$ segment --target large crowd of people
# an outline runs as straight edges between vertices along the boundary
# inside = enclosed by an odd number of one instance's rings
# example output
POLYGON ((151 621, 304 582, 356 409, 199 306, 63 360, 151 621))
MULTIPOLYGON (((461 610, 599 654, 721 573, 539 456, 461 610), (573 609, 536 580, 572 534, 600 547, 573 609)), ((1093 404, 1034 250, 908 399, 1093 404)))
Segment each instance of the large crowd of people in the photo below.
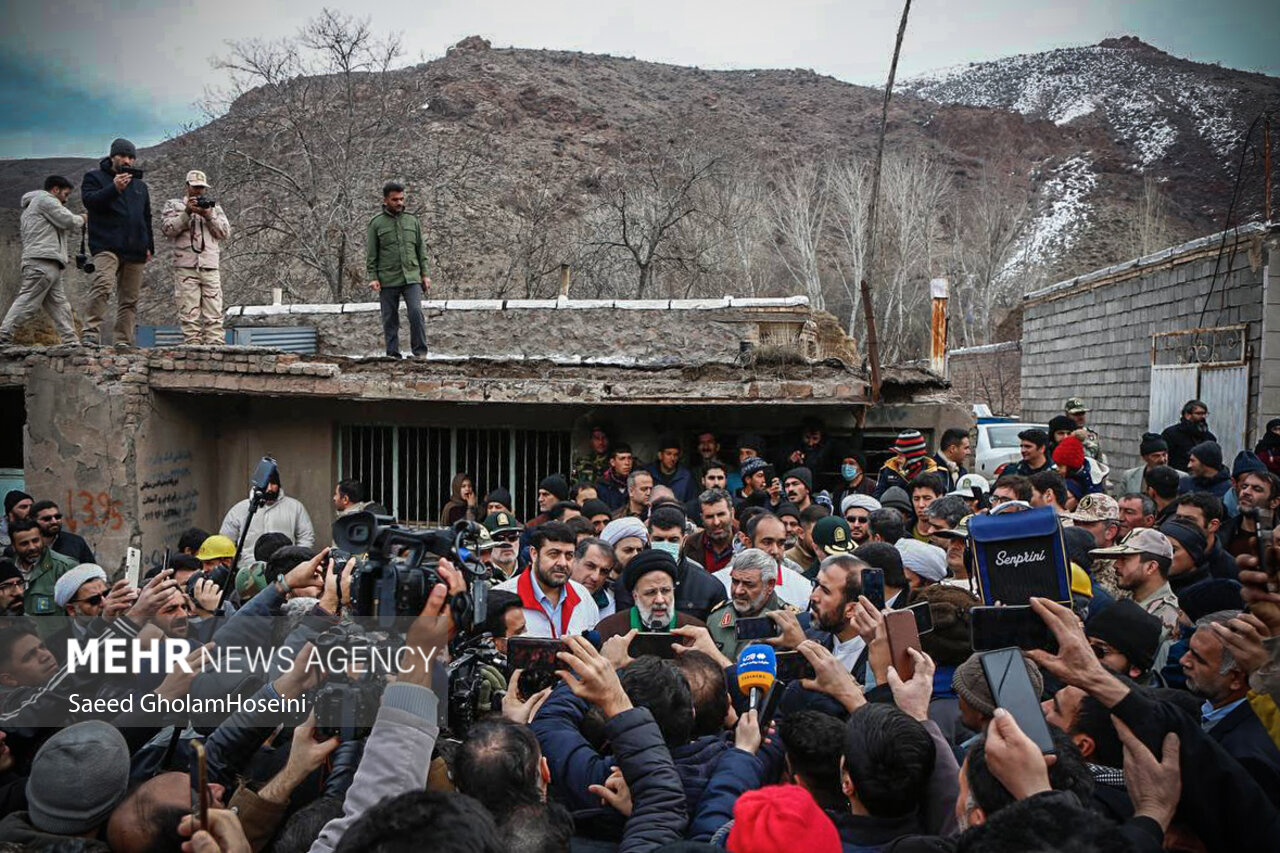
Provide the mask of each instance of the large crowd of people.
MULTIPOLYGON (((474 551, 433 562, 436 580, 390 635, 403 663, 373 694, 363 727, 320 711, 322 691, 359 680, 359 670, 315 664, 314 651, 368 628, 354 591, 360 558, 334 560, 301 503, 283 493, 277 471, 255 495, 229 508, 218 532, 187 530, 162 564, 122 573, 98 565, 91 543, 64 528, 59 505, 14 490, 5 496, 0 588, 0 845, 6 849, 148 851, 730 851, 1280 850, 1280 551, 1269 536, 1280 497, 1280 419, 1228 468, 1199 401, 1188 401, 1180 424, 1140 438, 1141 467, 1110 473, 1079 399, 1047 426, 1022 433, 1022 457, 990 483, 964 469, 970 439, 960 430, 941 434, 935 454, 919 431, 903 430, 880 471, 809 422, 796 445, 771 451, 758 436, 737 436, 736 464, 724 464, 718 435, 663 436, 649 465, 599 427, 569 473, 548 473, 537 485, 538 515, 521 520, 507 488, 458 475, 439 522, 472 532, 474 551), (1038 510, 1056 515, 1070 566, 1070 596, 1028 600, 1042 639, 1018 642, 1014 669, 1040 704, 1007 707, 973 640, 973 609, 984 606, 969 527, 977 518, 1038 510), (156 650, 177 641, 188 667, 156 654, 133 667, 86 668, 84 649, 120 643, 156 650), (759 642, 795 662, 761 696, 748 685, 759 642), (888 627, 902 610, 928 611, 904 657, 888 627), (247 675, 216 665, 212 649, 273 661, 247 675), (549 657, 516 660, 528 648, 550 649, 549 657), (235 696, 233 710, 197 700, 235 696), (484 614, 467 608, 484 587, 484 614)), ((335 518, 374 525, 387 519, 357 480, 341 480, 332 493, 335 518)))

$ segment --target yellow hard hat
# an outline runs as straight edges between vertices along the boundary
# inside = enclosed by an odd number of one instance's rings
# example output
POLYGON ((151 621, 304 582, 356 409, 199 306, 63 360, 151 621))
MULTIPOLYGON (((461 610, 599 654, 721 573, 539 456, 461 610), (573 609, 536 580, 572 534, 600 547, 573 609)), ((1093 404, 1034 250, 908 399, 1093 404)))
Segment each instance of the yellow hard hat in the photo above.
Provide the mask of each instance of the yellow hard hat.
POLYGON ((1088 597, 1093 597, 1093 587, 1092 582, 1087 572, 1077 564, 1073 562, 1071 564, 1071 593, 1088 597))
POLYGON ((228 537, 221 535, 212 535, 204 540, 196 555, 196 559, 203 561, 235 557, 236 544, 228 537))

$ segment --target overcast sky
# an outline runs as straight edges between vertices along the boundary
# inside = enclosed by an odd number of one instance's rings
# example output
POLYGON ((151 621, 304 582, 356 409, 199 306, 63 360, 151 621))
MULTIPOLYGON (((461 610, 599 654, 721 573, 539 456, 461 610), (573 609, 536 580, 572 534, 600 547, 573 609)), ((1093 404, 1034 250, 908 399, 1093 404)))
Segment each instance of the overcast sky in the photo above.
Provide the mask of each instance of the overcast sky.
MULTIPOLYGON (((807 68, 858 84, 883 85, 902 4, 848 0, 648 0, 644 3, 591 0, 298 0, 286 3, 269 0, 25 0, 7 14, 0 51, 0 157, 103 155, 112 137, 126 134, 141 146, 155 143, 201 117, 195 105, 207 88, 221 81, 209 62, 234 38, 288 36, 324 6, 372 17, 376 30, 402 32, 409 61, 435 58, 463 37, 479 33, 497 46, 578 50, 710 68, 807 68)), ((900 75, 908 76, 959 63, 1096 42, 1109 36, 1135 35, 1175 55, 1280 76, 1275 0, 1122 0, 916 0, 903 49, 900 75)))

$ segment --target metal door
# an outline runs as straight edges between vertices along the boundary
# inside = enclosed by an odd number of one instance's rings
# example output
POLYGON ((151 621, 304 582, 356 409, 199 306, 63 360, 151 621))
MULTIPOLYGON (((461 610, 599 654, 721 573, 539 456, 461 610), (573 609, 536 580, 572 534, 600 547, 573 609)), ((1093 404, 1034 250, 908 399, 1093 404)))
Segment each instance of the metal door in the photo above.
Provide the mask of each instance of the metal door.
POLYGON ((1193 364, 1175 364, 1173 365, 1152 365, 1151 370, 1148 432, 1159 433, 1180 419, 1182 406, 1188 401, 1197 397, 1199 365, 1193 364))
POLYGON ((1248 364, 1222 367, 1202 365, 1199 370, 1199 399, 1205 403, 1209 411, 1208 422, 1211 430, 1217 437, 1223 452, 1223 457, 1228 470, 1237 454, 1246 447, 1248 400, 1248 364))

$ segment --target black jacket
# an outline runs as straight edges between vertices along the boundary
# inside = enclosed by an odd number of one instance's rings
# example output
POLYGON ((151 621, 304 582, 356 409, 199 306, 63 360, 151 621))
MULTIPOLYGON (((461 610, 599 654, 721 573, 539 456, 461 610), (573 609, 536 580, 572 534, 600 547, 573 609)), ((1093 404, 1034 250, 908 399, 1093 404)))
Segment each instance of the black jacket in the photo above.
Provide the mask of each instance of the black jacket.
POLYGON ((60 532, 51 545, 52 550, 74 560, 79 564, 90 563, 96 564, 97 560, 85 539, 76 534, 64 530, 60 532))
POLYGON ((1166 428, 1161 434, 1168 445, 1168 460, 1167 465, 1179 471, 1187 471, 1190 452, 1195 445, 1205 441, 1217 441, 1216 436, 1206 427, 1201 431, 1190 422, 1181 418, 1178 422, 1166 428))
POLYGON ((1280 809, 1280 752, 1246 699, 1209 730, 1209 735, 1243 766, 1265 792, 1275 805, 1280 809))
MULTIPOLYGON (((705 623, 712 608, 727 599, 727 594, 722 583, 710 574, 695 561, 685 557, 679 563, 676 585, 676 610, 705 623)), ((634 605, 633 596, 619 577, 614 588, 616 611, 623 612, 634 605)))
POLYGON ((98 169, 87 172, 82 180, 81 195, 84 204, 89 213, 88 232, 88 247, 91 254, 107 251, 116 254, 121 260, 138 262, 145 261, 148 251, 154 255, 155 247, 152 229, 152 213, 147 185, 136 176, 121 194, 114 185, 115 171, 109 158, 103 158, 98 169))
POLYGON ((607 721, 605 727, 608 739, 614 750, 613 755, 631 792, 633 808, 624 830, 618 853, 644 853, 681 840, 688 822, 688 808, 681 778, 650 711, 641 707, 626 711, 607 721))

